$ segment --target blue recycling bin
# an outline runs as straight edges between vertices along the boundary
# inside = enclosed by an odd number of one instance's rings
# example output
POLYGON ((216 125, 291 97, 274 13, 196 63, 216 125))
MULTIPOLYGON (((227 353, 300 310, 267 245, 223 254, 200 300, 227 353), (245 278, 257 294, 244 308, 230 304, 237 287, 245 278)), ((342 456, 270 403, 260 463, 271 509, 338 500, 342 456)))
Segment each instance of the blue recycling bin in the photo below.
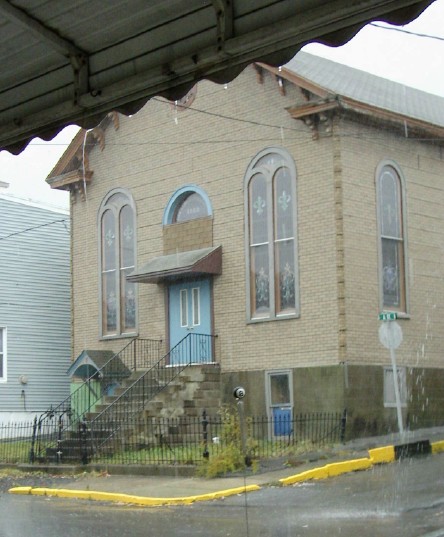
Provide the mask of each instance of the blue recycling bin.
POLYGON ((289 436, 292 432, 291 408, 285 407, 279 408, 273 408, 273 430, 274 436, 289 436))

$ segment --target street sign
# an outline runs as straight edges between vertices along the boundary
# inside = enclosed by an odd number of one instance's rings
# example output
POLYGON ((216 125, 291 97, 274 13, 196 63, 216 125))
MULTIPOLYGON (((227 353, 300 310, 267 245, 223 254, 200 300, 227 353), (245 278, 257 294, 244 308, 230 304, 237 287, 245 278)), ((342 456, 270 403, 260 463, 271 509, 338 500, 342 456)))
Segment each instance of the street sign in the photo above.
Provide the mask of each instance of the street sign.
POLYGON ((402 330, 400 326, 397 322, 393 322, 389 323, 384 323, 380 325, 379 332, 379 339, 383 346, 389 349, 395 349, 399 347, 402 341, 403 337, 402 330))
POLYGON ((395 312, 383 312, 379 314, 379 320, 384 321, 393 321, 397 319, 397 313, 395 312))
POLYGON ((398 323, 392 318, 388 318, 384 316, 392 315, 396 316, 396 313, 383 313, 379 315, 380 320, 387 320, 392 322, 383 322, 379 328, 379 339, 382 345, 390 350, 390 356, 393 374, 393 379, 395 394, 398 425, 399 433, 402 435, 404 431, 399 386, 396 362, 395 351, 401 344, 403 337, 402 329, 398 323))

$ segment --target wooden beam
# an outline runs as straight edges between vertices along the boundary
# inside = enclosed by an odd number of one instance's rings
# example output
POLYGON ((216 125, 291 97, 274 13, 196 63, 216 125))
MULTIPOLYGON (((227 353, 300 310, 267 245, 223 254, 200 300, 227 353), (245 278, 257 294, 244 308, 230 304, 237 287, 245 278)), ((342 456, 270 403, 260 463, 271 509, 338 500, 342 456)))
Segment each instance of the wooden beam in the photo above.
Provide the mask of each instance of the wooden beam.
POLYGON ((287 108, 287 112, 295 119, 300 119, 310 115, 316 114, 334 109, 339 108, 339 103, 335 99, 334 101, 310 103, 309 104, 295 107, 287 108))

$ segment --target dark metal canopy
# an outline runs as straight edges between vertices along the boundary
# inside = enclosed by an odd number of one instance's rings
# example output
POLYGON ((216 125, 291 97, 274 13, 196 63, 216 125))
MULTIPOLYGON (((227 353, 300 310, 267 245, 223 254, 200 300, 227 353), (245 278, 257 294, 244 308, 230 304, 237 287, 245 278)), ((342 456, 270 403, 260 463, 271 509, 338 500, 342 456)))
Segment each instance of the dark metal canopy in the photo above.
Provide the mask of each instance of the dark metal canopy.
POLYGON ((230 81, 251 62, 261 61, 277 67, 289 61, 303 45, 316 40, 331 45, 340 45, 347 41, 366 23, 376 19, 398 24, 413 21, 433 0, 110 0, 72 0, 68 2, 53 0, 0 0, 0 148, 19 153, 33 137, 51 138, 65 126, 74 123, 86 128, 94 127, 109 111, 116 110, 126 114, 134 113, 151 97, 161 95, 171 100, 179 100, 199 80, 205 78, 221 83, 230 81))
POLYGON ((218 246, 176 253, 158 257, 151 260, 139 269, 127 276, 128 281, 136 283, 157 283, 171 279, 198 277, 204 275, 214 275, 221 274, 222 270, 222 247, 218 246))

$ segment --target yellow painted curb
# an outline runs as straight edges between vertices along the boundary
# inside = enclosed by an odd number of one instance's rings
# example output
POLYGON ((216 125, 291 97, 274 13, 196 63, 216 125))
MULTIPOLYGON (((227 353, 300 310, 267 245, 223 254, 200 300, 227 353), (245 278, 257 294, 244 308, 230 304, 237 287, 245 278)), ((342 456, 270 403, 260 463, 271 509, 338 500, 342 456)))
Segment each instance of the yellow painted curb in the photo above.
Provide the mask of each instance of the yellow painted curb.
MULTIPOLYGON (((146 497, 115 493, 66 489, 61 489, 22 487, 9 488, 9 494, 34 495, 116 502, 148 506, 173 505, 184 505, 199 501, 208 501, 244 493, 260 490, 260 485, 249 485, 210 493, 192 496, 175 498, 162 498, 146 497)), ((368 458, 354 459, 332 463, 305 471, 279 480, 281 484, 285 486, 316 479, 324 479, 355 471, 366 470, 377 464, 389 463, 395 461, 395 447, 391 445, 378 448, 370 449, 368 458)), ((432 453, 444 452, 444 440, 431 443, 432 453)))
POLYGON ((107 501, 148 506, 171 505, 184 505, 200 501, 207 501, 244 493, 260 490, 260 486, 256 485, 249 485, 206 494, 176 498, 153 498, 117 493, 63 489, 40 488, 24 487, 17 487, 9 489, 9 493, 13 494, 32 495, 80 499, 99 501, 107 501))
POLYGON ((323 479, 328 477, 328 474, 326 470, 325 466, 323 467, 317 468, 305 471, 295 475, 280 479, 279 482, 284 486, 306 481, 313 479, 323 479))
POLYGON ((444 441, 438 441, 436 442, 431 443, 432 453, 435 453, 444 452, 444 441))
POLYGON ((395 458, 395 450, 393 445, 387 446, 378 448, 370 449, 369 452, 370 459, 372 460, 373 464, 378 464, 394 462, 395 458))
MULTIPOLYGON (((313 469, 285 478, 278 480, 284 486, 290 485, 314 479, 322 479, 337 476, 342 474, 360 470, 365 470, 370 468, 376 464, 390 463, 395 461, 395 447, 391 445, 368 450, 369 458, 356 459, 328 464, 322 467, 313 469)), ((444 452, 444 441, 439 441, 431 444, 432 448, 432 453, 444 452)))
POLYGON ((367 458, 361 458, 359 459, 349 460, 341 462, 333 463, 327 465, 326 468, 329 477, 332 477, 351 472, 364 470, 369 469, 372 465, 371 459, 367 458))
POLYGON ((332 463, 291 476, 278 480, 284 486, 285 486, 314 479, 324 479, 355 471, 369 469, 372 465, 372 461, 367 458, 360 458, 351 460, 332 463))

